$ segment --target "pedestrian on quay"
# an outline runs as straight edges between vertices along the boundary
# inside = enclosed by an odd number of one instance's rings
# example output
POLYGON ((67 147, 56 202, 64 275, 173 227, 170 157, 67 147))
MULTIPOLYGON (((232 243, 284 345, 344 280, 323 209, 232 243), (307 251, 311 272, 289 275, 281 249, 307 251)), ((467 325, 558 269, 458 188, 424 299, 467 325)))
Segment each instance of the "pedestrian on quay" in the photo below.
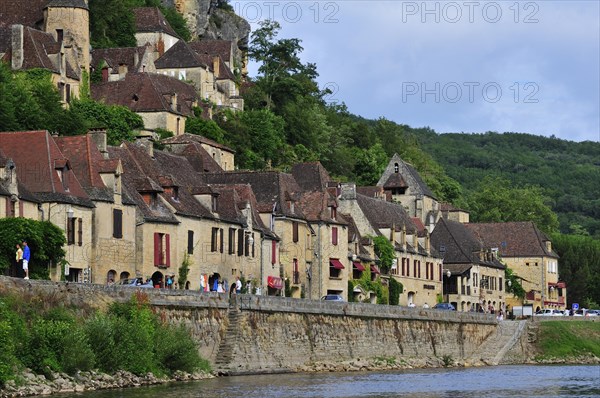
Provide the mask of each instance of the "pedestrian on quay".
POLYGON ((31 255, 30 249, 28 245, 26 240, 23 240, 22 245, 23 243, 23 252, 22 263, 22 267, 25 273, 25 275, 24 279, 28 280, 29 278, 29 271, 28 267, 31 255))
MULTIPOLYGON (((22 268, 23 252, 19 243, 17 243, 16 246, 16 262, 17 270, 23 269, 22 268)), ((18 271, 19 273, 21 272, 19 271, 18 271)))

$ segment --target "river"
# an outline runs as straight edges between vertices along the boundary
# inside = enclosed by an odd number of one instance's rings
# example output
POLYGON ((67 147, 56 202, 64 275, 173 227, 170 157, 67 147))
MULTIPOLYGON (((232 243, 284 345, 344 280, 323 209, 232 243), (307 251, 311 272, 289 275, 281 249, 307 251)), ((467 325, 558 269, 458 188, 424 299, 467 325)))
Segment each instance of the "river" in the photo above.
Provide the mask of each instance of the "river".
POLYGON ((377 398, 400 397, 423 398, 452 398, 555 397, 600 397, 600 366, 575 365, 567 366, 550 365, 546 366, 531 365, 489 367, 409 370, 388 372, 318 373, 243 376, 225 377, 187 383, 177 383, 160 386, 57 395, 61 398, 148 398, 152 397, 209 398, 253 397, 258 398, 353 398, 364 397, 377 398))

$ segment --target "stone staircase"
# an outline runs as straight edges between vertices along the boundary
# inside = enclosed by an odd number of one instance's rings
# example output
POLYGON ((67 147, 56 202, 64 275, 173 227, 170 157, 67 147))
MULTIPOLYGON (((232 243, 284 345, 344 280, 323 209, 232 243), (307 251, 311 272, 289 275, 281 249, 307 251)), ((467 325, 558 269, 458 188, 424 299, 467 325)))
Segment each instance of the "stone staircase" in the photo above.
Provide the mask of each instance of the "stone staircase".
POLYGON ((215 372, 220 375, 225 375, 229 373, 229 366, 234 357, 237 343, 239 336, 239 328, 241 316, 241 311, 234 296, 230 301, 228 315, 228 326, 224 337, 220 344, 214 364, 215 372))
POLYGON ((482 363, 486 365, 496 365, 500 364, 508 352, 517 342, 526 329, 527 321, 525 320, 517 321, 505 320, 498 323, 497 332, 493 334, 481 345, 477 349, 465 362, 474 365, 482 363))

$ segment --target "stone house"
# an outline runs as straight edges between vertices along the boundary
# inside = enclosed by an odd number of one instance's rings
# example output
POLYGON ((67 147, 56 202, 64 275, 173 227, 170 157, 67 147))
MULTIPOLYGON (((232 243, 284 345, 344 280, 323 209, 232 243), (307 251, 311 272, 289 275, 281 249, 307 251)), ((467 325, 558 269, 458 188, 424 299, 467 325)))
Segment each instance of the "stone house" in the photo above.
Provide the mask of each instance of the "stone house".
POLYGON ((177 34, 170 25, 160 10, 156 7, 140 7, 133 9, 135 24, 135 36, 138 47, 145 46, 149 44, 153 47, 155 54, 155 60, 166 52, 180 40, 177 34))
POLYGON ((103 82, 112 81, 123 80, 128 72, 140 73, 144 72, 155 73, 156 69, 154 65, 154 54, 152 46, 148 44, 140 47, 112 48, 95 49, 91 51, 91 66, 93 70, 100 68, 103 82))
POLYGON ((437 224, 431 236, 431 243, 443 256, 443 290, 444 301, 452 303, 458 311, 477 311, 488 312, 490 308, 505 310, 508 296, 505 286, 505 265, 498 259, 497 252, 492 247, 488 246, 480 239, 463 223, 442 218, 437 224))
POLYGON ((165 145, 167 150, 185 157, 189 160, 196 171, 200 173, 227 171, 234 171, 235 151, 224 145, 199 135, 185 133, 180 135, 161 140, 161 144, 165 145))
POLYGON ((561 281, 558 272, 558 256, 552 249, 552 241, 531 222, 506 222, 504 223, 470 223, 465 225, 473 234, 483 241, 485 245, 494 249, 505 264, 521 279, 521 283, 526 292, 526 298, 521 302, 518 298, 511 297, 506 301, 511 307, 515 305, 532 305, 534 311, 548 308, 565 310, 567 301, 567 288, 565 283, 561 281))
POLYGON ((345 183, 340 186, 339 204, 341 212, 351 215, 360 233, 364 237, 384 236, 394 245, 396 257, 389 274, 403 285, 403 292, 400 296, 399 301, 400 305, 412 305, 421 306, 425 304, 433 305, 442 291, 442 258, 430 244, 428 231, 424 230, 421 237, 417 227, 411 218, 401 205, 361 194, 357 192, 355 185, 351 183, 345 183))
POLYGON ((80 183, 94 204, 93 213, 93 221, 91 228, 92 254, 89 259, 91 274, 90 280, 95 283, 109 283, 135 276, 136 264, 135 250, 136 246, 136 208, 135 203, 123 188, 122 180, 123 168, 119 159, 108 159, 106 132, 102 130, 94 130, 85 135, 54 138, 61 151, 69 160, 80 183))
POLYGON ((411 217, 418 217, 431 234, 440 214, 439 203, 433 193, 412 165, 402 160, 398 154, 394 154, 376 185, 383 188, 388 201, 400 203, 411 217))
MULTIPOLYGON (((278 251, 271 260, 271 264, 281 281, 289 280, 292 297, 319 298, 311 296, 308 289, 309 271, 313 265, 314 258, 312 237, 313 232, 298 204, 300 189, 292 175, 274 171, 237 171, 224 173, 203 173, 203 178, 211 187, 215 184, 228 185, 237 184, 251 187, 256 199, 258 212, 263 223, 282 240, 278 251)), ((275 279, 273 284, 281 282, 275 279)))
POLYGON ((152 131, 160 128, 171 131, 176 135, 182 134, 185 129, 185 122, 188 117, 193 115, 193 107, 198 105, 198 97, 193 87, 177 79, 162 75, 144 72, 146 73, 127 73, 123 80, 105 82, 91 85, 92 99, 110 104, 125 106, 142 117, 145 128, 152 131))
POLYGON ((51 135, 46 131, 30 131, 28 132, 8 132, 0 133, 0 148, 7 158, 12 159, 16 168, 18 181, 39 200, 39 204, 35 214, 31 204, 23 208, 23 216, 43 221, 50 221, 64 231, 67 238, 67 243, 65 248, 68 265, 64 271, 59 267, 50 268, 51 280, 60 280, 63 272, 68 280, 78 282, 89 281, 92 275, 89 260, 94 254, 92 242, 92 232, 94 204, 79 182, 69 159, 65 157, 51 135))
POLYGON ((83 71, 89 71, 90 57, 89 24, 89 13, 87 2, 83 0, 30 0, 25 2, 18 0, 3 0, 0 18, 0 60, 8 62, 14 70, 25 70, 35 68, 42 68, 52 72, 52 80, 58 89, 64 104, 68 104, 73 97, 78 97, 83 71))

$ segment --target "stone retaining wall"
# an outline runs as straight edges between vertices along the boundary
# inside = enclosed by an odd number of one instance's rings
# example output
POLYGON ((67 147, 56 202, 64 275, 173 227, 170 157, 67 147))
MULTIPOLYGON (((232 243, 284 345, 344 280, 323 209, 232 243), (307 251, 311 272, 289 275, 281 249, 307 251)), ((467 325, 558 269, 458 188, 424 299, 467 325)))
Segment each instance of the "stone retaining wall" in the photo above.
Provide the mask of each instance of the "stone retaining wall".
POLYGON ((37 281, 0 277, 0 294, 8 292, 38 296, 50 305, 54 302, 76 307, 83 311, 106 308, 111 302, 129 300, 134 293, 146 296, 161 318, 172 323, 186 325, 199 345, 202 356, 215 364, 220 347, 228 339, 233 354, 226 371, 244 373, 301 370, 305 367, 320 363, 339 363, 351 360, 371 360, 375 358, 393 358, 397 361, 448 357, 458 362, 467 358, 496 330, 497 322, 493 316, 475 313, 459 313, 446 311, 355 303, 324 302, 277 297, 240 295, 230 304, 227 295, 184 290, 138 289, 123 287, 37 281), (240 312, 233 318, 228 315, 239 308, 240 312), (236 324, 230 326, 230 319, 234 319, 236 324))

